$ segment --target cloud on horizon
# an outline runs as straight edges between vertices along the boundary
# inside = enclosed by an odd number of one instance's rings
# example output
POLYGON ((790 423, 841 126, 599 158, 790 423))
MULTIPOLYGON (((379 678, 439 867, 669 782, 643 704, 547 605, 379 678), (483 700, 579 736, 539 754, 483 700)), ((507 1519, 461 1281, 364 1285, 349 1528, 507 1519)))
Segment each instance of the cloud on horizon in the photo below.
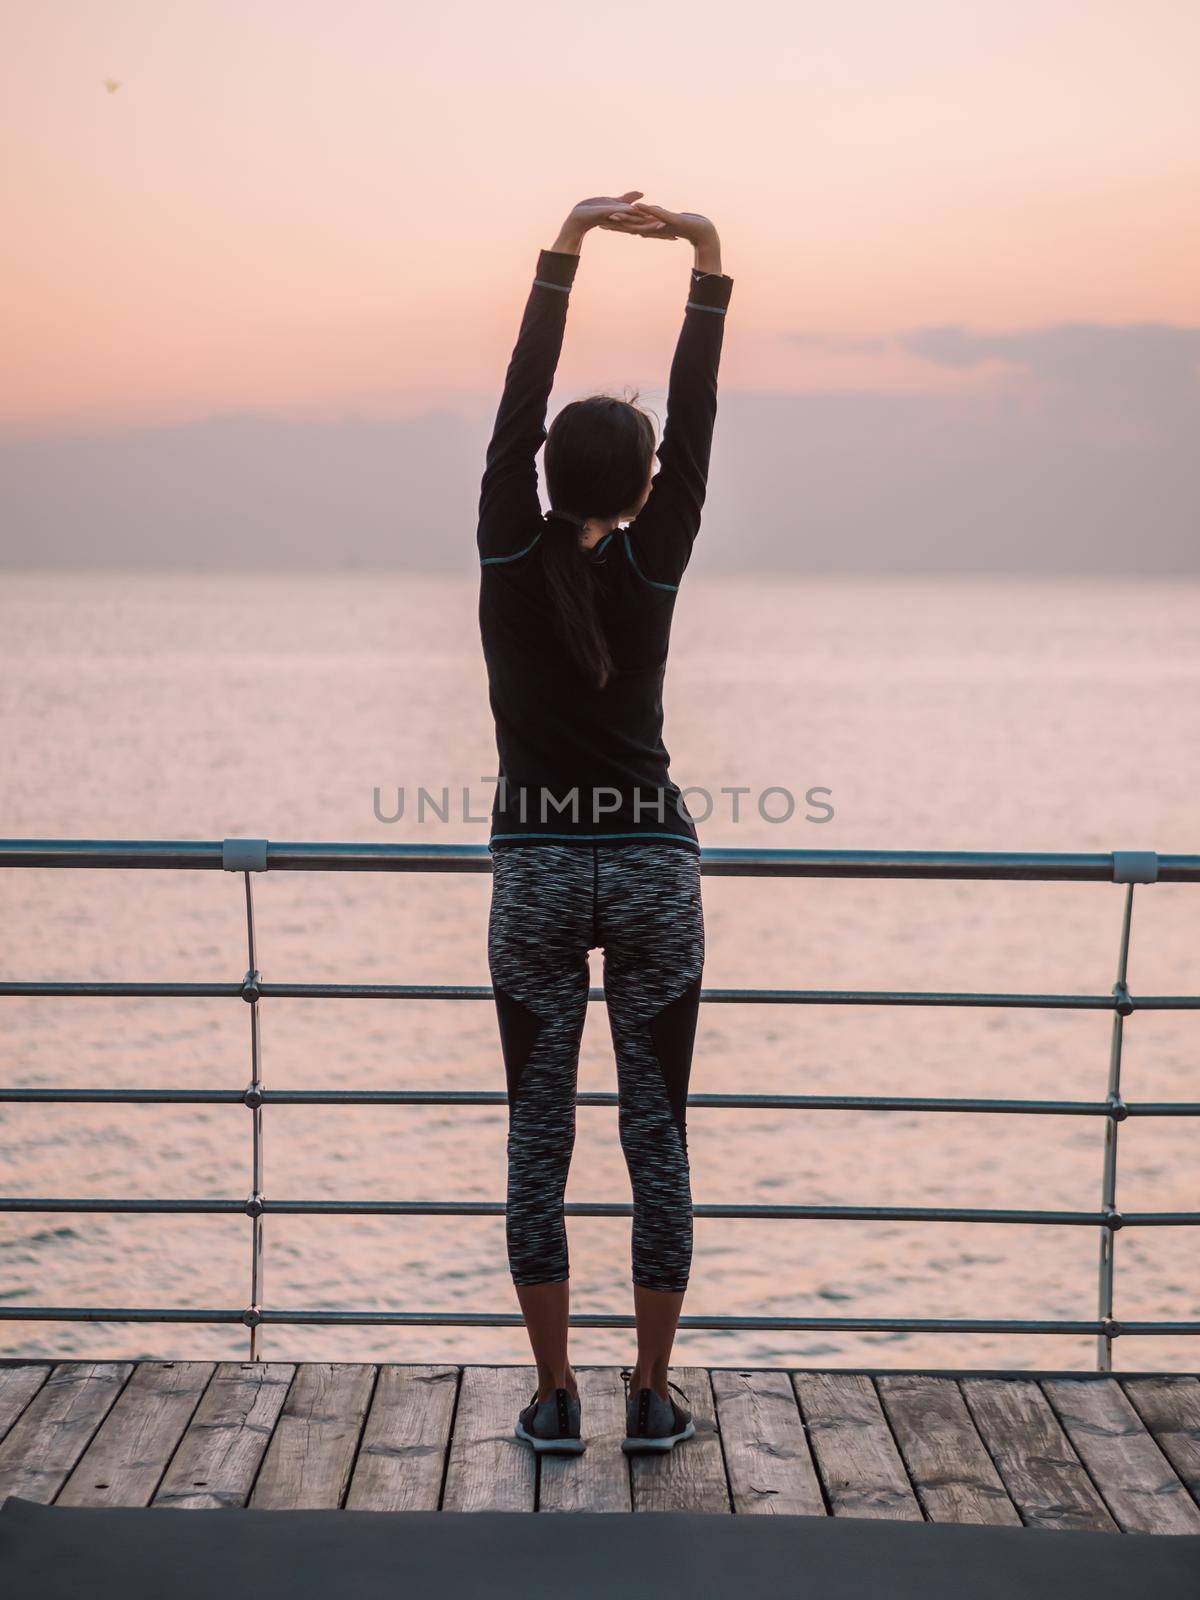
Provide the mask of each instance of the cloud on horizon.
POLYGON ((884 354, 895 349, 938 366, 963 371, 996 364, 1009 369, 1005 377, 1031 380, 1113 398, 1124 397, 1140 410, 1160 410, 1195 400, 1200 377, 1200 327, 1152 322, 1117 324, 1067 322, 985 334, 959 324, 933 325, 875 337, 842 337, 799 331, 786 334, 787 342, 837 355, 884 354))
POLYGON ((962 369, 998 361, 1011 365, 1034 377, 1074 388, 1118 394, 1153 409, 1194 398, 1200 374, 1200 328, 1150 322, 1119 325, 1072 322, 999 333, 979 334, 957 325, 928 327, 896 335, 896 342, 907 351, 937 364, 962 369))
MULTIPOLYGON (((780 393, 723 390, 697 569, 1200 573, 1200 453, 1198 449, 1200 329, 1158 324, 1064 324, 986 334, 951 325, 893 335, 913 356, 950 368, 1005 364, 1004 380, 972 393, 901 393, 865 390, 780 393)), ((0 440, 0 491, 5 507, 0 563, 12 566, 217 567, 317 570, 350 566, 470 571, 479 475, 496 396, 488 395, 473 415, 445 410, 401 421, 351 417, 329 422, 250 413, 104 435, 0 440)))

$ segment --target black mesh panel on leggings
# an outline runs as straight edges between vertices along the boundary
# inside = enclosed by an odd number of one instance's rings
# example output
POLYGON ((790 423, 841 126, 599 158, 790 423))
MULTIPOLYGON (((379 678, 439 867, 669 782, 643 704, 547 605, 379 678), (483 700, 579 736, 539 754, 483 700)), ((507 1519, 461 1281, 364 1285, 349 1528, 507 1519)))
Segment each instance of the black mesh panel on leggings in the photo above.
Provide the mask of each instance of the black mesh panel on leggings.
POLYGON ((513 1282, 526 1285, 566 1280, 569 1274, 563 1200, 574 1145, 578 1056, 587 1005, 589 949, 604 950, 604 988, 617 1065, 620 1137, 633 1191, 632 1274, 635 1285, 680 1291, 687 1287, 692 1255, 692 1205, 686 1131, 686 1101, 704 957, 704 934, 699 855, 672 843, 537 844, 495 849, 488 949, 507 1078, 509 1105, 506 1235, 513 1282))

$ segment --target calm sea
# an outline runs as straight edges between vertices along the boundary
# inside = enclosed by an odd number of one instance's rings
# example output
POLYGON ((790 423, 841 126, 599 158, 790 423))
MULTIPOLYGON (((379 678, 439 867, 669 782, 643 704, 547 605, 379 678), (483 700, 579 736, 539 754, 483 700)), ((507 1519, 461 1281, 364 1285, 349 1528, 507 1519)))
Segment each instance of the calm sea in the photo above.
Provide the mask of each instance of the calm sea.
MULTIPOLYGON (((1200 586, 1182 583, 695 576, 680 595, 666 703, 674 778, 716 797, 704 842, 823 848, 1200 851, 1200 586), (723 788, 746 789, 736 822, 723 788)), ((470 580, 433 577, 12 574, 0 589, 1 833, 17 837, 484 841, 494 758, 470 580), (451 815, 416 814, 420 787, 451 815)), ((705 880, 709 985, 1108 992, 1114 978, 1122 891, 1115 886, 705 880)), ((1103 1123, 1093 1118, 694 1111, 689 1131, 696 1201, 1094 1209, 1099 1201, 1103 1123)), ((1084 1318, 1094 1315, 1097 1239, 1091 1228, 699 1220, 689 1311, 787 1315, 1084 1318)), ((1111 1024, 1104 1014, 988 1010, 712 1006, 703 1010, 692 1089, 1102 1099, 1111 1024)), ((0 872, 2 978, 240 981, 245 965, 241 880, 220 873, 0 872)), ((260 969, 273 981, 486 982, 487 877, 279 873, 256 879, 260 969)), ((242 1216, 147 1217, 0 1213, 0 1297, 9 1304, 242 1306, 248 1297, 249 1225, 242 1216)), ((244 1197, 249 1187, 249 1116, 243 1108, 0 1106, 3 1191, 12 1195, 244 1197)), ((273 1307, 513 1310, 501 1219, 267 1218, 264 1298, 273 1307)), ((266 1111, 266 1191, 272 1198, 504 1198, 504 1108, 276 1109, 266 1111)), ((3 1078, 10 1085, 235 1087, 248 1080, 248 1011, 240 1000, 3 1000, 3 1078)), ((489 1004, 275 1001, 262 1004, 267 1086, 503 1087, 495 1023, 489 1004)), ((1088 1366, 1089 1338, 681 1334, 680 1361, 893 1365, 1088 1366)), ((264 1352, 277 1357, 523 1360, 521 1330, 268 1328, 264 1352)), ((1118 1236, 1117 1314, 1130 1318, 1200 1317, 1200 1255, 1194 1230, 1146 1227, 1118 1236)), ((239 1328, 1 1323, 5 1355, 242 1355, 239 1328)), ((1164 995, 1200 992, 1200 889, 1155 885, 1136 893, 1131 988, 1164 995)), ((1138 1119, 1120 1130, 1120 1204, 1127 1210, 1200 1210, 1197 1122, 1138 1119)), ((1200 1100, 1200 1015, 1136 1014, 1126 1027, 1126 1097, 1200 1100)), ((628 1222, 580 1217, 569 1224, 575 1309, 620 1312, 628 1307, 628 1222)), ((582 1108, 569 1200, 628 1200, 613 1110, 582 1108)), ((1122 1366, 1196 1367, 1195 1339, 1122 1340, 1122 1366)), ((615 1075, 602 1007, 593 1007, 585 1038, 580 1087, 609 1088, 615 1075)), ((629 1359, 626 1334, 580 1334, 578 1361, 629 1359)))

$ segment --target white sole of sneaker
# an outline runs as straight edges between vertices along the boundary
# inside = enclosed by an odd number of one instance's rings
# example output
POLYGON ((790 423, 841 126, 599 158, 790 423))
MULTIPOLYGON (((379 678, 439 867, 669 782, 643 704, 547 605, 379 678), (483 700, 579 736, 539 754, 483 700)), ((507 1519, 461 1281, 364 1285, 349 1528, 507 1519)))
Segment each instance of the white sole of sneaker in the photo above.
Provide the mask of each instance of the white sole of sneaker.
POLYGON ((626 1437, 622 1442, 622 1450, 626 1453, 663 1453, 671 1450, 677 1443, 692 1437, 695 1432, 694 1423, 689 1422, 683 1431, 676 1434, 653 1438, 626 1437))
POLYGON ((566 1454, 575 1455, 583 1453, 586 1447, 586 1441, 581 1438, 545 1439, 529 1434, 519 1421, 514 1429, 516 1437, 530 1445, 536 1453, 566 1454))

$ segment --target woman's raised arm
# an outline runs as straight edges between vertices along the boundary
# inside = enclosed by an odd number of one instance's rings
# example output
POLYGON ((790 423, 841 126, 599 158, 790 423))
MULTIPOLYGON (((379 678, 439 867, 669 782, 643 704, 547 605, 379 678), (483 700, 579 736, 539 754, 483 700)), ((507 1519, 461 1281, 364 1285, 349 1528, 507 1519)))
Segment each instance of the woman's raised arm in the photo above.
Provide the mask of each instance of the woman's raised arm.
POLYGON ((627 529, 628 548, 638 572, 655 590, 674 591, 689 561, 706 495, 711 446, 717 408, 717 384, 726 312, 734 280, 722 272, 720 236, 710 219, 695 213, 676 213, 659 206, 637 203, 632 208, 646 219, 644 236, 670 240, 684 238, 693 245, 694 260, 684 318, 670 372, 666 422, 658 456, 660 464, 646 505, 627 529))
POLYGON ((481 485, 477 540, 481 557, 487 560, 504 559, 525 549, 542 519, 535 456, 545 437, 545 416, 565 330, 568 300, 584 238, 594 228, 642 232, 648 221, 630 208, 641 192, 629 191, 621 196, 594 196, 573 206, 550 249, 541 249, 496 417, 481 485))

